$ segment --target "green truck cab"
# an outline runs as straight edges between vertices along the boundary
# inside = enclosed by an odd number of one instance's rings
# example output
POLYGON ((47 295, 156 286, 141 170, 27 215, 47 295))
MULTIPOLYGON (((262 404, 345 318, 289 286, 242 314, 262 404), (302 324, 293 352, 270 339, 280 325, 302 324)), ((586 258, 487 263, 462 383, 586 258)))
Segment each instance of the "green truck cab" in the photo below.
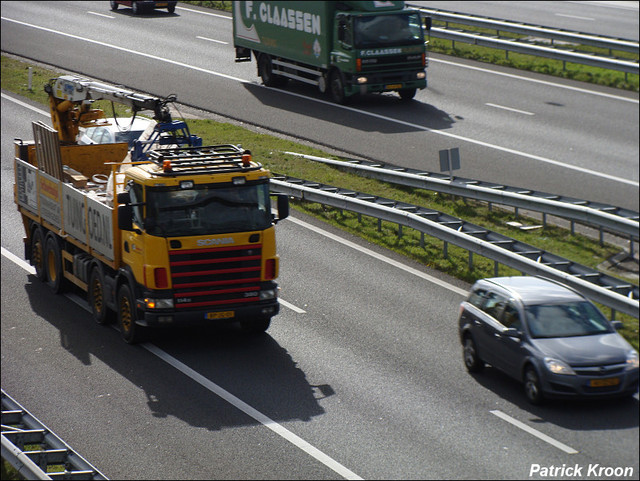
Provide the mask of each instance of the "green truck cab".
POLYGON ((431 18, 426 18, 424 23, 418 10, 406 8, 403 1, 346 1, 342 2, 322 1, 291 2, 263 1, 235 1, 233 5, 233 28, 236 62, 251 61, 252 55, 256 59, 258 75, 266 86, 281 87, 290 79, 314 85, 323 93, 328 91, 335 102, 345 103, 356 94, 396 91, 404 101, 415 97, 416 90, 427 88, 427 55, 424 30, 431 27, 431 18))

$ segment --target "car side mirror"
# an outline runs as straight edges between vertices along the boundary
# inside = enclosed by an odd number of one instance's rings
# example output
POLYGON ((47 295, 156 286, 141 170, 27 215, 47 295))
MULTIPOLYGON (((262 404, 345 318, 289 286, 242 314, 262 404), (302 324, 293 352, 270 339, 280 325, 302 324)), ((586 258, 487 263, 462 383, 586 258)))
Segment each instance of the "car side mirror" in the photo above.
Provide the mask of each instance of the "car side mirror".
POLYGON ((521 332, 517 329, 513 328, 507 328, 502 331, 502 335, 509 337, 516 338, 520 339, 522 336, 521 332))
POLYGON ((615 330, 619 330, 623 328, 623 324, 621 321, 613 320, 615 321, 611 321, 611 324, 612 326, 615 330))

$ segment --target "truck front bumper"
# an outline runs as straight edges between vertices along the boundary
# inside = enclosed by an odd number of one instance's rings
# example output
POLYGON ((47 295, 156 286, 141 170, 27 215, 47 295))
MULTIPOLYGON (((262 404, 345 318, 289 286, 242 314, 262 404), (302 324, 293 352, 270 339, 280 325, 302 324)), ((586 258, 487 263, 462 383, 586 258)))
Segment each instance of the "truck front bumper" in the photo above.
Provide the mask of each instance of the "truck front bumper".
POLYGON ((239 306, 231 306, 224 309, 199 309, 195 310, 191 309, 183 311, 177 310, 150 310, 144 311, 138 310, 138 314, 136 324, 143 326, 152 327, 188 326, 211 325, 236 322, 250 322, 253 320, 260 320, 273 317, 279 313, 279 303, 277 299, 256 303, 249 306, 245 305, 239 306))
POLYGON ((370 93, 375 93, 413 89, 424 89, 427 85, 426 74, 423 69, 418 71, 413 71, 400 74, 396 73, 374 74, 371 73, 355 74, 346 80, 346 95, 350 95, 370 93), (366 77, 367 81, 364 83, 359 83, 357 79, 361 77, 366 77), (419 72, 425 73, 425 77, 421 79, 416 77, 419 72))

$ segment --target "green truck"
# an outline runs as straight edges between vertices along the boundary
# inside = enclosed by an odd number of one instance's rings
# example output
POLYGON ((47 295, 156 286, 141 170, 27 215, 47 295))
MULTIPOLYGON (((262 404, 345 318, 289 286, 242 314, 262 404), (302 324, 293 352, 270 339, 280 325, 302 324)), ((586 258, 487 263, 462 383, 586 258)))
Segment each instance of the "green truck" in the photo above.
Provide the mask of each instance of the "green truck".
POLYGON ((405 7, 404 1, 306 1, 302 2, 284 1, 233 1, 233 28, 236 62, 251 61, 252 55, 256 59, 258 75, 267 87, 282 87, 291 79, 314 85, 323 93, 329 92, 334 101, 345 104, 355 94, 396 91, 404 101, 415 97, 416 90, 426 88, 427 53, 424 31, 431 28, 431 19, 426 17, 424 23, 419 11, 405 7))

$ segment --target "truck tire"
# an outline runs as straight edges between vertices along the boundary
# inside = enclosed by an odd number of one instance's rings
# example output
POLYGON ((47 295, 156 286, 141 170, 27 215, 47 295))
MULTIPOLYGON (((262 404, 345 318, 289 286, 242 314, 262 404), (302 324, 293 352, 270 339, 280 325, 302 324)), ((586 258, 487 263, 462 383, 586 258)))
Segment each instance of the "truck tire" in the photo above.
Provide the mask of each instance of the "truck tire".
POLYGON ((407 101, 412 100, 415 96, 417 88, 410 88, 408 89, 402 89, 398 91, 398 93, 400 97, 403 101, 407 101))
POLYGON ((132 2, 132 10, 134 15, 138 15, 142 10, 141 6, 139 5, 137 1, 133 1, 135 2, 132 2))
POLYGON ((36 226, 32 232, 30 246, 30 255, 31 263, 34 267, 36 277, 41 281, 46 281, 46 270, 44 262, 44 237, 42 227, 36 226))
POLYGON ((141 327, 136 325, 136 309, 135 300, 128 285, 125 283, 120 288, 118 292, 117 307, 118 305, 118 321, 123 340, 129 344, 135 344, 141 341, 141 327))
POLYGON ((329 91, 331 95, 332 100, 336 103, 341 104, 346 104, 349 98, 345 95, 344 86, 344 81, 342 73, 336 69, 331 72, 330 76, 329 91))
POLYGON ((168 9, 167 7, 169 13, 174 13, 176 8, 176 6, 174 5, 170 5, 169 7, 168 5, 168 9))
POLYGON ((268 54, 260 54, 258 58, 258 62, 259 74, 262 80, 264 85, 270 87, 283 87, 286 83, 287 79, 279 75, 273 73, 273 66, 271 58, 268 54))
POLYGON ((51 232, 46 236, 44 254, 44 264, 46 268, 46 283, 55 294, 60 294, 64 291, 65 283, 63 268, 62 248, 56 235, 51 232))
POLYGON ((92 315, 95 322, 101 325, 106 325, 112 322, 114 317, 114 313, 107 306, 105 302, 105 288, 106 288, 103 271, 100 266, 97 265, 92 268, 89 279, 87 297, 92 310, 92 315))
POLYGON ((271 318, 269 317, 248 321, 244 321, 240 323, 241 330, 245 335, 254 336, 259 335, 263 333, 270 327, 271 318))
POLYGON ((110 8, 112 11, 116 11, 117 10, 119 5, 116 1, 112 0, 110 2, 110 8))

